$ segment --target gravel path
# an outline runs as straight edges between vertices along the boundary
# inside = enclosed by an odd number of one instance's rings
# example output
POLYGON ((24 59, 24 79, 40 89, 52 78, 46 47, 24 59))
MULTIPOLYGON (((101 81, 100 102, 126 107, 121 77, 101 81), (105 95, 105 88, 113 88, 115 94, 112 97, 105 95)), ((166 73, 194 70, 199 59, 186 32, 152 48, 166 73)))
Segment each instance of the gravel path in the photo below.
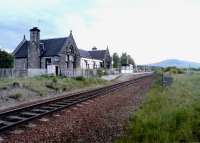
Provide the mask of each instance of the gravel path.
POLYGON ((39 120, 32 121, 32 125, 36 125, 36 127, 32 126, 32 128, 24 127, 17 128, 19 134, 9 134, 1 136, 4 140, 1 142, 6 143, 111 143, 113 139, 118 136, 123 134, 123 126, 128 120, 130 116, 138 107, 141 103, 152 82, 152 79, 147 79, 142 81, 133 87, 125 88, 124 89, 108 95, 99 97, 97 98, 83 103, 48 116, 43 117, 43 121, 39 120), (23 129, 24 132, 20 133, 18 129, 23 129))

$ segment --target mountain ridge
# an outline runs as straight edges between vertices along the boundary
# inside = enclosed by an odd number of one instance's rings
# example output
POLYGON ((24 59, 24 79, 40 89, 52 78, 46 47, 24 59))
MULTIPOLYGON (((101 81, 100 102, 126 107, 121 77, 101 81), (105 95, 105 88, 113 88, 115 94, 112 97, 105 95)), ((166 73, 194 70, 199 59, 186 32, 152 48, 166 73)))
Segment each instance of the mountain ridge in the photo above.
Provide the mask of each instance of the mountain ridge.
POLYGON ((184 68, 200 68, 200 63, 196 62, 189 61, 185 60, 173 59, 166 59, 168 60, 164 60, 156 63, 149 64, 150 66, 163 67, 171 67, 175 66, 173 67, 184 68))

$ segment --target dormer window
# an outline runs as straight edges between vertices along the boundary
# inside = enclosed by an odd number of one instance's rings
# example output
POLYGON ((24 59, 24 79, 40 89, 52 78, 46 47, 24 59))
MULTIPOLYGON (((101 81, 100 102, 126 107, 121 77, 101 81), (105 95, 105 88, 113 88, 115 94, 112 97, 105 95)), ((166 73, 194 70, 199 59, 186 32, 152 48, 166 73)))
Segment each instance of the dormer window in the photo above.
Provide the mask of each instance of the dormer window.
POLYGON ((69 55, 66 55, 65 60, 67 63, 69 60, 69 55))

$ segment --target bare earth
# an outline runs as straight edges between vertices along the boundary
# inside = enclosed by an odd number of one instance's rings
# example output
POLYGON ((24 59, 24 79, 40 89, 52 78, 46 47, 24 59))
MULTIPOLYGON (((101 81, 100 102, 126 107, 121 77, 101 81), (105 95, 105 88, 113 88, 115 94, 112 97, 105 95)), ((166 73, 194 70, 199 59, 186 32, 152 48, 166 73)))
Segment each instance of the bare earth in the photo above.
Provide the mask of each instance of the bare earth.
POLYGON ((5 140, 1 141, 4 143, 112 143, 113 139, 123 134, 123 127, 127 122, 131 114, 138 108, 142 101, 152 82, 152 78, 141 81, 132 87, 128 87, 109 95, 102 96, 92 100, 83 103, 56 113, 54 115, 50 115, 43 118, 43 121, 39 120, 36 120, 31 123, 37 126, 30 128, 24 126, 16 129, 21 129, 25 132, 18 134, 9 134, 0 136, 5 140), (46 119, 44 122, 44 118, 48 119, 48 122, 46 119))

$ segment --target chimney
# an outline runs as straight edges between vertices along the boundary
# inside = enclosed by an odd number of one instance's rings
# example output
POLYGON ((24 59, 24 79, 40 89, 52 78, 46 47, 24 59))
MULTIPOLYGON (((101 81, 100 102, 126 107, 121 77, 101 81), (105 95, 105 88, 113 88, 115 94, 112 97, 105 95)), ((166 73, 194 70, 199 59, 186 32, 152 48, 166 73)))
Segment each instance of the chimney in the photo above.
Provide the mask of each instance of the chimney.
POLYGON ((31 69, 39 69, 40 67, 40 30, 36 27, 32 27, 34 28, 30 29, 30 45, 28 47, 28 68, 31 69))
POLYGON ((74 36, 72 34, 72 30, 70 30, 70 37, 74 36))
POLYGON ((98 49, 94 46, 92 49, 92 51, 96 51, 98 49))
POLYGON ((38 45, 40 42, 40 30, 36 27, 32 27, 34 28, 30 29, 30 42, 34 42, 33 41, 37 43, 38 45))

